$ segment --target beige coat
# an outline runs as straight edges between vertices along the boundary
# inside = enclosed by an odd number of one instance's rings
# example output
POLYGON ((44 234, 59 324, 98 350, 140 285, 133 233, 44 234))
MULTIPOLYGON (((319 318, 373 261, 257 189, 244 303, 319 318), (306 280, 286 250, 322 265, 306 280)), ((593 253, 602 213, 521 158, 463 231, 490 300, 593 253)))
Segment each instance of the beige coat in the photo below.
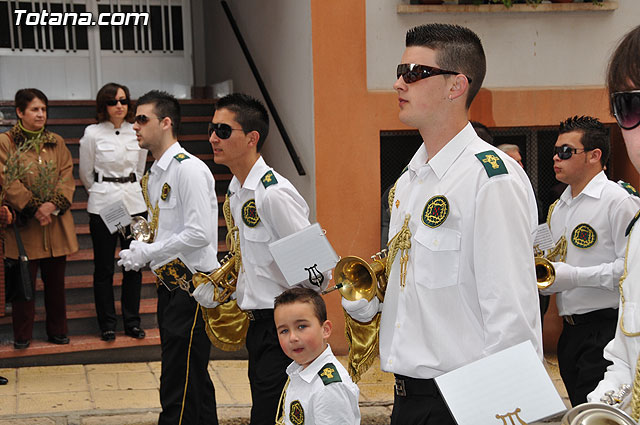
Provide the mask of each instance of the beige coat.
MULTIPOLYGON (((23 181, 15 181, 7 187, 5 203, 21 213, 27 224, 18 228, 29 259, 35 259, 63 256, 70 254, 78 250, 78 244, 75 232, 75 228, 70 208, 75 188, 75 181, 73 175, 73 165, 71 155, 61 136, 54 133, 50 133, 45 130, 45 141, 39 155, 32 149, 24 154, 24 162, 33 164, 23 181), (59 177, 56 189, 47 199, 35 199, 28 187, 33 184, 39 157, 43 164, 49 161, 54 161, 59 177), (51 215, 52 222, 43 227, 34 216, 38 206, 47 201, 54 203, 60 211, 58 216, 51 215)), ((19 143, 25 138, 16 125, 7 133, 0 134, 0 163, 3 167, 0 171, 0 179, 4 183, 4 165, 10 152, 16 149, 15 143, 19 143)), ((9 258, 18 258, 18 251, 14 233, 10 227, 6 230, 5 245, 5 255, 9 258)))

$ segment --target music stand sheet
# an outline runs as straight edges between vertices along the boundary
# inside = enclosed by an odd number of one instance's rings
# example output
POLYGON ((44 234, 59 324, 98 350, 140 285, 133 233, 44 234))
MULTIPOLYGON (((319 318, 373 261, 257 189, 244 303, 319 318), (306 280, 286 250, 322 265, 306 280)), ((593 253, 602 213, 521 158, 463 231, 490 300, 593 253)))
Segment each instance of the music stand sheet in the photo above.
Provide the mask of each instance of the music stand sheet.
POLYGON ((499 416, 505 417, 505 424, 520 423, 515 416, 516 409, 519 418, 529 424, 565 411, 566 407, 544 367, 530 341, 526 341, 435 378, 437 384, 446 402, 458 425, 495 425, 501 423, 499 416))
POLYGON ((283 274, 288 284, 292 286, 309 279, 309 271, 307 269, 315 266, 318 272, 326 272, 333 269, 338 261, 338 257, 328 240, 322 228, 317 222, 293 234, 276 241, 269 244, 269 249, 276 263, 283 274))

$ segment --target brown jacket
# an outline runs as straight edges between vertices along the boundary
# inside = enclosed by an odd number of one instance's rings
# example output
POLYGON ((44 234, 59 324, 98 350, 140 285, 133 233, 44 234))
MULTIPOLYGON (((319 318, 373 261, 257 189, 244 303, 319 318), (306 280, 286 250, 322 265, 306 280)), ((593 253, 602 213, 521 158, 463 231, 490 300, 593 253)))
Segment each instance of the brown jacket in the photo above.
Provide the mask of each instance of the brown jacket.
MULTIPOLYGON (((52 160, 56 165, 56 169, 60 178, 55 191, 46 200, 36 199, 28 188, 33 182, 38 164, 38 154, 32 149, 24 154, 24 163, 33 163, 24 181, 14 181, 7 189, 5 203, 11 206, 25 218, 25 225, 18 228, 27 254, 30 259, 37 259, 62 256, 78 251, 78 244, 75 232, 75 228, 70 208, 75 188, 75 181, 73 175, 73 165, 71 155, 62 138, 58 135, 45 130, 45 140, 40 155, 43 164, 52 160), (39 206, 46 201, 52 202, 60 210, 57 216, 51 215, 52 222, 43 228, 34 216, 39 206)), ((0 134, 0 164, 4 165, 10 152, 16 149, 15 143, 21 143, 25 137, 16 125, 7 133, 0 134)), ((18 253, 14 232, 7 231, 5 238, 5 257, 17 259, 18 253)), ((4 170, 0 170, 0 179, 4 182, 4 170)))

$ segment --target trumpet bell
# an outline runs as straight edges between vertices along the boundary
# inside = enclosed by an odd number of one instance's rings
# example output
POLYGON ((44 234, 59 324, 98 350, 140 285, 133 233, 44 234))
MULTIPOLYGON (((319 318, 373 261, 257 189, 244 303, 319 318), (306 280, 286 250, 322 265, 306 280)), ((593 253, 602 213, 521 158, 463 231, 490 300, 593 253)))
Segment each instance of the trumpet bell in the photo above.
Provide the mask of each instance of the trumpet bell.
POLYGON ((624 411, 616 407, 601 403, 592 402, 579 405, 569 410, 562 419, 561 425, 637 425, 636 421, 624 411))
POLYGON ((131 233, 134 239, 140 242, 149 243, 152 241, 152 235, 151 228, 148 222, 144 217, 138 216, 133 216, 130 226, 131 228, 131 233))
POLYGON ((202 272, 195 273, 192 277, 192 282, 195 288, 210 281, 215 288, 214 300, 222 304, 229 300, 231 296, 236 289, 237 281, 237 275, 235 271, 235 256, 228 255, 221 261, 221 266, 210 274, 200 273, 202 272))
POLYGON ((363 298, 370 302, 377 293, 377 280, 376 273, 368 263, 361 258, 354 256, 342 258, 335 267, 335 280, 342 296, 349 301, 356 301, 363 298))
POLYGON ((535 265, 536 277, 538 289, 546 289, 554 283, 556 274, 554 266, 552 265, 550 261, 543 257, 535 257, 535 265))

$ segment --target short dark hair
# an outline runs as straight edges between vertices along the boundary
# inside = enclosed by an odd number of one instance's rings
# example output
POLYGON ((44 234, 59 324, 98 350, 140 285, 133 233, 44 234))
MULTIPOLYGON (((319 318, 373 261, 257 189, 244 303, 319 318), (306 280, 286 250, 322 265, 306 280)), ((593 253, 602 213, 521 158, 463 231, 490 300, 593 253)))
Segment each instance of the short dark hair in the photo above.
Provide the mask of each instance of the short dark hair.
POLYGON ((610 144, 609 135, 606 128, 598 119, 588 116, 573 116, 560 123, 559 131, 559 135, 571 132, 582 132, 581 142, 585 150, 589 150, 600 149, 602 153, 600 161, 603 168, 609 159, 610 151, 610 144))
POLYGON ((478 136, 486 142, 492 145, 494 145, 494 139, 492 134, 490 130, 483 124, 477 121, 470 121, 471 124, 478 136))
POLYGON ((278 308, 278 306, 292 304, 296 302, 303 303, 308 303, 312 305, 315 315, 322 325, 327 319, 326 305, 322 297, 315 291, 309 288, 296 287, 284 291, 280 295, 275 298, 274 306, 274 310, 278 308))
MULTIPOLYGON (((622 91, 627 91, 636 89, 640 89, 640 59, 637 54, 640 52, 640 26, 638 26, 627 33, 617 47, 610 60, 607 72, 607 85, 609 94, 622 91)), ((610 101, 611 114, 613 114, 613 106, 610 101)))
POLYGON ((29 103, 35 98, 40 99, 48 108, 48 98, 43 92, 38 89, 34 88, 24 88, 18 90, 15 95, 14 99, 15 107, 22 113, 25 111, 29 103))
MULTIPOLYGON (((127 99, 131 102, 130 93, 128 88, 129 87, 112 82, 105 85, 98 91, 96 98, 96 114, 98 122, 102 122, 110 120, 110 117, 107 110, 107 101, 115 99, 118 89, 122 89, 124 92, 127 99)), ((127 114, 125 117, 126 122, 133 122, 135 106, 130 103, 128 106, 127 114)))
POLYGON ((153 90, 148 92, 138 99, 136 103, 136 107, 146 104, 150 104, 154 105, 154 112, 160 119, 167 117, 171 119, 172 123, 172 133, 174 137, 178 136, 181 118, 181 114, 179 102, 177 100, 174 96, 166 92, 157 90, 153 90))
POLYGON ((257 145, 257 151, 260 152, 269 132, 269 118, 265 107, 259 100, 248 95, 240 93, 233 93, 218 100, 215 106, 215 110, 227 109, 235 114, 235 119, 241 126, 245 134, 256 130, 259 134, 259 139, 257 145))
POLYGON ((436 51, 436 61, 438 66, 446 70, 462 73, 472 80, 469 86, 466 105, 468 109, 482 85, 486 72, 486 59, 480 38, 468 28, 457 25, 435 23, 417 26, 409 30, 406 34, 406 47, 419 46, 428 48, 436 51))

